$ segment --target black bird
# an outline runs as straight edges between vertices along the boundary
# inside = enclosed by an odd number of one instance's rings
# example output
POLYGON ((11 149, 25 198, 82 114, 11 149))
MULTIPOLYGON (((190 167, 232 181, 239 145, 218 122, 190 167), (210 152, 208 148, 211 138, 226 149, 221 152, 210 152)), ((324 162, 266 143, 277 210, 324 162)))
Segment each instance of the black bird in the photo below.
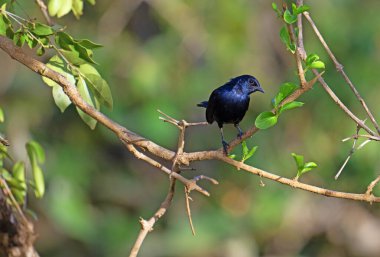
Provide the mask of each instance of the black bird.
POLYGON ((211 124, 216 121, 220 129, 223 147, 225 154, 227 154, 228 143, 224 140, 223 129, 223 124, 234 124, 238 131, 238 137, 241 137, 243 133, 239 126, 239 124, 248 109, 250 100, 250 94, 257 91, 264 93, 264 91, 256 78, 250 75, 241 75, 231 80, 222 86, 216 89, 212 92, 208 101, 204 101, 198 104, 197 106, 206 108, 206 121, 211 124))

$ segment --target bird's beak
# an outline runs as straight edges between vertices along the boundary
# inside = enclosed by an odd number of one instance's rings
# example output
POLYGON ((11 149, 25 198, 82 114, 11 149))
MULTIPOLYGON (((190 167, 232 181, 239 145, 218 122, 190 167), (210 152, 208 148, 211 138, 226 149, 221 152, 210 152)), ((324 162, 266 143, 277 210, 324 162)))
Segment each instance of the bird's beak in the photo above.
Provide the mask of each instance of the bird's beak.
POLYGON ((265 93, 263 89, 260 87, 259 87, 255 90, 263 93, 265 93))

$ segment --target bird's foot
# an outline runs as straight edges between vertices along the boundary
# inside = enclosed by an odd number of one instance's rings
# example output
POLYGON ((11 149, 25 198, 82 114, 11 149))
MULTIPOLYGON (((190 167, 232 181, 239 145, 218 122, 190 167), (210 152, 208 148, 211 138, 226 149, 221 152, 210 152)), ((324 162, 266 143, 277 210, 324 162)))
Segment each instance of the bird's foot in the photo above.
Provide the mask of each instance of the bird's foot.
POLYGON ((241 141, 243 133, 242 131, 241 131, 239 131, 237 135, 237 136, 241 141))
POLYGON ((227 154, 228 156, 228 149, 229 145, 226 141, 222 140, 223 149, 226 156, 227 154))

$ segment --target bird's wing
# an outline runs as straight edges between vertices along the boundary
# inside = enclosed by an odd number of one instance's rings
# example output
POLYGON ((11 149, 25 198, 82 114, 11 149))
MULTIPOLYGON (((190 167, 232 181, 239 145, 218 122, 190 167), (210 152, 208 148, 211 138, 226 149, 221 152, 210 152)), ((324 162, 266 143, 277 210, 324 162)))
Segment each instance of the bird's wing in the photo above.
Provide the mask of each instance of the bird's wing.
POLYGON ((219 91, 218 90, 214 90, 210 96, 208 103, 208 105, 206 111, 206 119, 209 124, 213 123, 214 119, 214 114, 218 99, 219 93, 219 91))

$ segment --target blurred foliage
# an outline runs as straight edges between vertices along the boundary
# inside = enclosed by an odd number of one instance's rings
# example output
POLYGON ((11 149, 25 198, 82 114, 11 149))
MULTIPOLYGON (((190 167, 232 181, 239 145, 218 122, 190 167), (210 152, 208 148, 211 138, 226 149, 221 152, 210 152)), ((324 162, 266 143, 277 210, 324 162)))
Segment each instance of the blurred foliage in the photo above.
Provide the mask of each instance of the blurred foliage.
MULTIPOLYGON (((93 6, 85 2, 79 22, 71 13, 57 20, 75 38, 87 38, 105 46, 96 52, 97 69, 109 83, 113 97, 113 110, 103 110, 107 115, 136 132, 166 147, 175 149, 178 131, 172 125, 159 122, 157 108, 177 118, 192 121, 204 120, 204 110, 196 107, 196 103, 206 100, 212 90, 232 77, 242 74, 251 74, 257 77, 266 93, 252 96, 250 109, 241 125, 243 131, 253 125, 258 114, 271 108, 271 100, 279 91, 281 83, 290 82, 298 84, 294 59, 281 42, 279 35, 282 24, 277 18, 269 1, 257 0, 222 1, 178 0, 130 1, 99 1, 93 6)), ((148 219, 157 208, 167 192, 168 178, 159 171, 134 158, 108 130, 99 125, 93 132, 79 118, 74 107, 70 105, 62 115, 40 77, 13 61, 0 50, 0 104, 7 117, 6 123, 0 123, 0 131, 6 135, 12 145, 9 149, 16 159, 27 159, 24 146, 30 137, 41 143, 46 151, 46 198, 37 201, 30 197, 29 204, 38 214, 37 230, 39 235, 36 247, 42 256, 126 256, 138 234, 140 216, 148 219)), ((185 212, 183 190, 180 184, 169 212, 148 236, 141 250, 141 256, 380 256, 379 206, 325 198, 265 180, 214 161, 193 164, 197 170, 183 172, 187 178, 200 174, 212 176, 221 182, 218 186, 205 185, 211 193, 210 199, 193 192, 192 213, 198 236, 192 237, 185 212)), ((275 127, 260 132, 246 142, 250 147, 258 145, 258 150, 246 163, 292 179, 296 172, 291 152, 297 152, 318 163, 318 169, 302 176, 302 181, 331 189, 354 192, 364 192, 368 184, 380 172, 379 145, 373 142, 355 153, 337 182, 333 178, 351 148, 351 142, 341 143, 342 139, 355 133, 356 127, 326 94, 318 84, 301 98, 304 106, 282 114, 275 127)), ((322 0, 305 2, 324 37, 375 114, 379 118, 377 77, 376 68, 380 65, 379 1, 332 1, 322 0)), ((325 79, 347 105, 364 118, 364 112, 329 60, 310 28, 305 24, 305 46, 308 53, 316 53, 326 64, 325 79)), ((186 151, 219 148, 219 130, 214 126, 190 128, 186 137, 186 151)), ((13 10, 21 16, 44 20, 34 1, 16 1, 13 10)), ((236 136, 235 128, 225 128, 225 137, 230 140, 236 136)), ((40 59, 46 62, 53 56, 48 53, 40 59)), ((380 194, 378 186, 374 193, 380 194)))

